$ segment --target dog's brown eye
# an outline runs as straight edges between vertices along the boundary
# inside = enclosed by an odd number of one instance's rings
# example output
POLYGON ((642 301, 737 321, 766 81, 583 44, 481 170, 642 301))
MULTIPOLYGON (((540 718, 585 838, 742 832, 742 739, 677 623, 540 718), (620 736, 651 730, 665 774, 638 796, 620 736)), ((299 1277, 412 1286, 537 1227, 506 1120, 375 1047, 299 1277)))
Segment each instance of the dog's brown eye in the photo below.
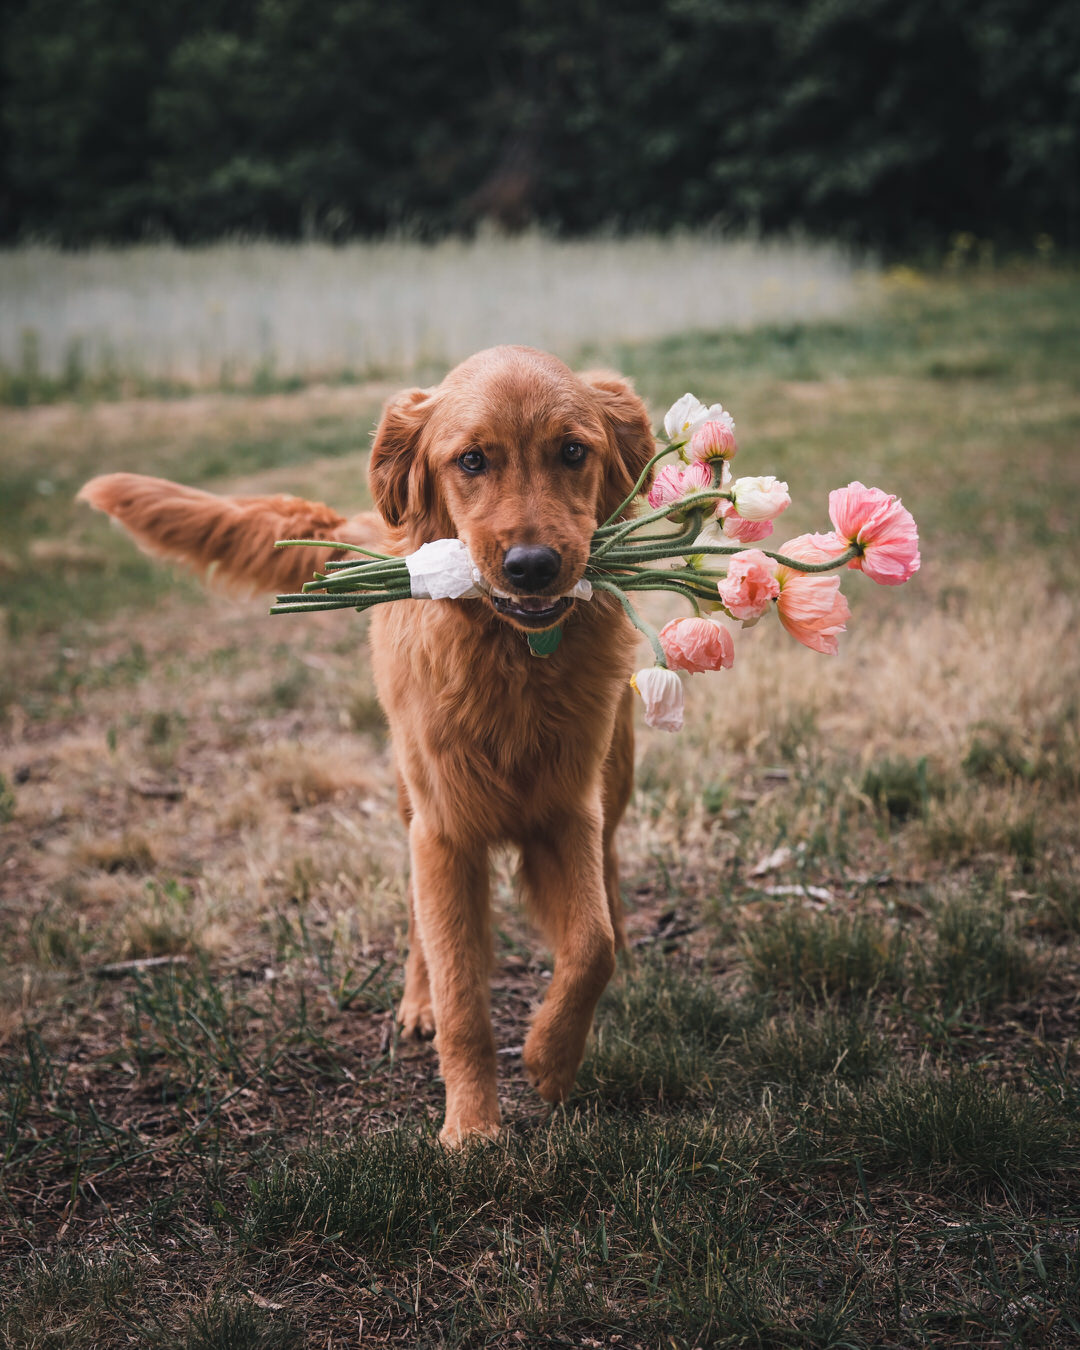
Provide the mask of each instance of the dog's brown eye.
POLYGON ((468 474, 477 474, 483 472, 487 465, 486 458, 480 450, 474 448, 464 452, 458 459, 459 464, 468 474))
POLYGON ((571 442, 563 447, 562 456, 564 463, 572 466, 576 466, 582 463, 587 453, 587 448, 582 442, 571 442))

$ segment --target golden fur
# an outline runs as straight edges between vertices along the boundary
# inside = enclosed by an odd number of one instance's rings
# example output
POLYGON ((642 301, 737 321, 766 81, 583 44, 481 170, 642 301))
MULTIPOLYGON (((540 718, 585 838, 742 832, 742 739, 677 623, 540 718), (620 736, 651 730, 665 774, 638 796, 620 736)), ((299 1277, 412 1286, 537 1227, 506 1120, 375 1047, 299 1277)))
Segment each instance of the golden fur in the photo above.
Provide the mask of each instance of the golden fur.
MULTIPOLYGON (((554 1102, 567 1096, 577 1072, 597 1000, 614 969, 615 951, 625 940, 613 833, 630 795, 633 754, 630 676, 637 636, 614 600, 601 593, 564 611, 562 641, 551 658, 536 658, 527 643, 530 616, 497 610, 493 600, 395 602, 373 612, 371 635, 377 689, 390 723, 411 850, 410 947, 399 1019, 406 1033, 436 1036, 446 1095, 445 1142, 495 1134, 500 1122, 488 989, 491 960, 489 852, 499 842, 518 846, 526 901, 555 952, 554 977, 526 1041, 523 1060, 543 1097, 554 1102)), ((523 347, 503 347, 480 353, 456 368, 436 389, 408 391, 389 402, 376 433, 369 473, 378 512, 346 519, 325 507, 288 498, 227 499, 136 474, 112 474, 91 481, 80 495, 127 526, 142 547, 251 589, 294 589, 333 552, 273 551, 274 538, 337 538, 405 553, 435 538, 460 536, 494 590, 516 592, 502 566, 511 547, 540 546, 558 553, 558 573, 540 590, 554 604, 582 576, 593 531, 625 498, 654 450, 648 412, 627 382, 611 374, 576 375, 555 358, 523 347), (466 473, 461 457, 480 450, 484 471, 466 473)))

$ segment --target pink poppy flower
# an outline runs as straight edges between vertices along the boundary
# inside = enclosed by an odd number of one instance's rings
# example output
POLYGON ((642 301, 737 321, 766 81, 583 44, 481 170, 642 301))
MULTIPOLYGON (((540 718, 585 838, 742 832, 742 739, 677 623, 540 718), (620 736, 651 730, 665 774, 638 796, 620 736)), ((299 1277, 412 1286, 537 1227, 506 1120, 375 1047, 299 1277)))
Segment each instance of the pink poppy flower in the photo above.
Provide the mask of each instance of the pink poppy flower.
POLYGON ((713 475, 710 466, 701 462, 684 467, 669 465, 661 468, 656 475, 648 496, 648 503, 653 510, 666 506, 677 506, 686 495, 712 487, 713 475))
MULTIPOLYGON (((782 565, 776 565, 775 576, 780 588, 777 606, 780 621, 791 636, 808 647, 825 654, 835 655, 838 650, 838 634, 844 630, 851 611, 841 590, 838 573, 802 573, 782 565)), ((797 560, 812 563, 827 561, 837 556, 833 536, 807 534, 788 541, 776 551, 797 560)))
POLYGON ((708 462, 714 460, 730 460, 736 453, 736 444, 734 430, 734 422, 729 413, 722 411, 715 419, 707 421, 697 428, 690 440, 686 453, 691 462, 708 462))
POLYGON ((774 574, 776 565, 759 550, 750 549, 735 556, 729 564, 726 578, 717 585, 722 602, 733 617, 742 621, 754 621, 761 617, 771 601, 780 595, 780 586, 774 574))
POLYGON ((862 570, 875 582, 886 585, 899 585, 909 579, 920 566, 917 527, 911 514, 896 497, 854 481, 846 487, 832 491, 829 498, 829 512, 837 537, 846 547, 856 543, 863 553, 849 564, 851 568, 862 570))
POLYGON ((659 636, 670 669, 699 673, 732 667, 734 659, 734 646, 731 634, 717 620, 693 617, 670 621, 661 630, 659 636))

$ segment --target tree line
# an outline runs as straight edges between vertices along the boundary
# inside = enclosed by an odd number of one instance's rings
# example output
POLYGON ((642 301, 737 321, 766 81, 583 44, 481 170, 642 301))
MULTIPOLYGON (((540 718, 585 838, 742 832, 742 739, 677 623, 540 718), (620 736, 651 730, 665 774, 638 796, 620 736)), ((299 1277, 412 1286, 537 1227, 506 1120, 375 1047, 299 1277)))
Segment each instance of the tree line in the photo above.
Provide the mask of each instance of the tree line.
POLYGON ((167 237, 190 243, 237 233, 339 239, 396 230, 430 234, 466 229, 489 217, 510 228, 536 223, 559 232, 707 225, 768 232, 798 229, 899 251, 937 247, 958 231, 1026 247, 1039 235, 1074 249, 1080 220, 1080 6, 1070 0, 487 0, 186 0, 3 0, 0 83, 0 238, 46 237, 69 245, 167 237))

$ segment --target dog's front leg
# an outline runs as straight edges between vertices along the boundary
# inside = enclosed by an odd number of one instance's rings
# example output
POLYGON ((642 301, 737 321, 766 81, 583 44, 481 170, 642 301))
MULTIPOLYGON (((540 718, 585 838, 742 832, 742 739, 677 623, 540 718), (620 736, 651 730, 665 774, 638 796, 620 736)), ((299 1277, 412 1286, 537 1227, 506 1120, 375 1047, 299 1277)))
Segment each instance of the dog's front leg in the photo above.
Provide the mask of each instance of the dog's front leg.
POLYGON ((522 846, 523 878, 530 904, 555 952, 554 972, 548 993, 532 1025, 524 1049, 525 1066, 544 1099, 561 1102, 569 1093, 582 1059, 596 1004, 615 968, 613 924, 605 892, 601 811, 598 805, 551 823, 544 831, 529 838, 522 846))
POLYGON ((475 1136, 493 1137, 499 1129, 495 1047, 490 1017, 489 988, 492 957, 491 944, 488 848, 481 843, 452 840, 427 824, 418 812, 410 824, 413 896, 416 921, 429 975, 440 1067, 446 1090, 446 1116, 440 1139, 454 1147, 475 1136))
POLYGON ((398 1009, 397 1019, 403 1035, 429 1039, 435 1034, 435 1025, 427 963, 416 920, 413 889, 410 885, 408 897, 409 916, 408 929, 408 950, 405 964, 403 997, 398 1009))

